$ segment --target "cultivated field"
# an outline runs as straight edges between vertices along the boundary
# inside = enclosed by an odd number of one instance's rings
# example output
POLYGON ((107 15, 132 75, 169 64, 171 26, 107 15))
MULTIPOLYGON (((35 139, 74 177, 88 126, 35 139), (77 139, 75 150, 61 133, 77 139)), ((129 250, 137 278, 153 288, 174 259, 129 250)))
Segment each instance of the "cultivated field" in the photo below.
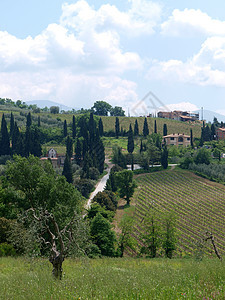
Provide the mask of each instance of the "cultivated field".
MULTIPOLYGON (((180 170, 175 170, 166 171, 144 175, 139 175, 136 179, 139 187, 136 192, 133 198, 136 203, 134 216, 135 220, 135 231, 134 235, 139 241, 140 235, 144 229, 143 221, 148 212, 151 205, 159 209, 167 211, 174 211, 177 218, 178 240, 176 255, 180 257, 191 255, 198 253, 199 246, 199 242, 204 235, 206 231, 211 231, 215 238, 215 243, 221 255, 225 255, 225 186, 207 180, 197 176, 188 171, 180 170)), ((208 241, 206 245, 206 251, 207 255, 215 256, 211 243, 208 241)))
POLYGON ((164 300, 189 299, 225 299, 225 265, 216 259, 206 260, 200 262, 190 259, 132 259, 106 258, 93 260, 85 259, 71 259, 65 260, 63 266, 65 274, 62 281, 54 280, 51 275, 51 266, 47 259, 4 258, 0 258, 0 299, 8 300, 23 300, 21 299, 32 300, 48 299, 61 300, 67 299, 76 300, 111 299, 128 300, 137 299, 141 300, 156 299, 164 300))

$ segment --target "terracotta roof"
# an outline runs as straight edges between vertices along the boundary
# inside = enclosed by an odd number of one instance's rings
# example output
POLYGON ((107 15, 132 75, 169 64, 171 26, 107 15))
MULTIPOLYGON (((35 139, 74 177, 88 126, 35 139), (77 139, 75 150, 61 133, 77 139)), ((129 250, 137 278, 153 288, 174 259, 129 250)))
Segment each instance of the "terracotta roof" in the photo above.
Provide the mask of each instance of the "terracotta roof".
POLYGON ((221 131, 225 131, 225 128, 217 128, 217 130, 221 131))
POLYGON ((172 134, 165 136, 162 137, 164 138, 177 137, 190 138, 190 136, 189 135, 181 134, 177 133, 179 134, 172 134))

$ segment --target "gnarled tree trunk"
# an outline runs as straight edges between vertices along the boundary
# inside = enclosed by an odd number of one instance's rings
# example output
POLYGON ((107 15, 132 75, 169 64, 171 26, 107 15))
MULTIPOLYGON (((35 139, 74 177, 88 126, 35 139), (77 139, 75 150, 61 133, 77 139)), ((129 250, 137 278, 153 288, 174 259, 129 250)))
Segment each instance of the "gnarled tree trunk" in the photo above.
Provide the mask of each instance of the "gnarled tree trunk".
POLYGON ((55 279, 62 279, 62 273, 63 269, 62 268, 62 264, 64 260, 64 258, 62 254, 60 252, 56 251, 52 251, 52 254, 49 259, 50 262, 53 266, 52 275, 53 275, 55 279))

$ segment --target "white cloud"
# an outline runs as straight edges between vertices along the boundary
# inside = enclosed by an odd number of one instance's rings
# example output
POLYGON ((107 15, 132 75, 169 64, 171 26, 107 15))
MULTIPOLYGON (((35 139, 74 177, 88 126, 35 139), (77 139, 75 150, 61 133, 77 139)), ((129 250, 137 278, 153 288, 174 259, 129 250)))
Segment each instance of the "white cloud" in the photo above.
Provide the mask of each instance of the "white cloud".
POLYGON ((70 28, 72 28, 81 34, 84 32, 89 31, 90 33, 90 28, 97 30, 95 31, 108 30, 113 31, 113 30, 126 32, 126 34, 134 36, 134 35, 138 35, 143 33, 147 34, 151 34, 154 32, 154 28, 159 20, 162 12, 159 4, 150 1, 142 0, 130 0, 131 6, 129 10, 124 12, 119 10, 116 6, 108 4, 102 5, 97 11, 92 7, 84 0, 81 0, 73 4, 65 3, 62 8, 63 12, 60 21, 63 26, 70 28))
POLYGON ((66 101, 72 106, 74 98, 78 102, 73 106, 89 106, 88 102, 103 99, 107 99, 116 105, 125 106, 133 101, 137 100, 136 85, 132 80, 123 80, 123 74, 127 71, 133 70, 138 71, 143 69, 143 63, 138 53, 123 50, 120 38, 122 33, 143 34, 153 34, 153 29, 160 17, 161 9, 159 5, 145 0, 130 0, 131 7, 128 11, 122 12, 113 5, 103 5, 98 9, 94 9, 85 0, 81 0, 73 4, 64 4, 60 24, 51 24, 37 36, 33 38, 29 36, 25 39, 20 39, 6 32, 0 31, 0 97, 10 97, 14 99, 30 100, 35 99, 45 99, 61 101, 66 101))
POLYGON ((199 52, 191 58, 184 62, 177 60, 161 61, 163 62, 155 61, 152 62, 152 66, 149 71, 147 77, 150 79, 157 79, 171 81, 175 82, 178 81, 182 82, 195 84, 203 86, 216 86, 225 87, 225 37, 210 37, 203 43, 199 52))
POLYGON ((199 110, 199 109, 196 105, 189 102, 181 102, 179 103, 171 104, 167 104, 167 108, 171 111, 178 110, 184 111, 193 112, 197 110, 199 110))
POLYGON ((161 30, 162 34, 172 36, 184 36, 182 37, 192 36, 198 34, 203 34, 207 36, 211 36, 215 35, 216 36, 225 35, 225 21, 222 21, 212 18, 205 13, 198 9, 187 9, 187 8, 182 11, 178 9, 175 9, 172 14, 167 21, 164 22, 161 26, 161 30))

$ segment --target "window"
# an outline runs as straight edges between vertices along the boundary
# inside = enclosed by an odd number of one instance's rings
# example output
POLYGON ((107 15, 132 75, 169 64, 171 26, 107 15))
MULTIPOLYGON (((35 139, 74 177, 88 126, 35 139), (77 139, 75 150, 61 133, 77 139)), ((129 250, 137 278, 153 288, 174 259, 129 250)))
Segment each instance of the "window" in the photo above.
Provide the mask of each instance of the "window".
POLYGON ((171 137, 170 140, 174 140, 174 137, 171 137))

